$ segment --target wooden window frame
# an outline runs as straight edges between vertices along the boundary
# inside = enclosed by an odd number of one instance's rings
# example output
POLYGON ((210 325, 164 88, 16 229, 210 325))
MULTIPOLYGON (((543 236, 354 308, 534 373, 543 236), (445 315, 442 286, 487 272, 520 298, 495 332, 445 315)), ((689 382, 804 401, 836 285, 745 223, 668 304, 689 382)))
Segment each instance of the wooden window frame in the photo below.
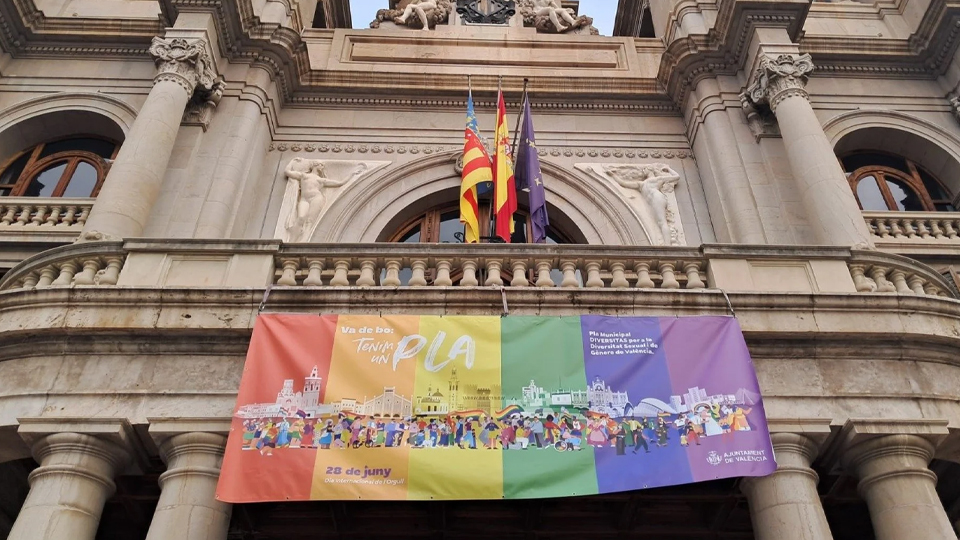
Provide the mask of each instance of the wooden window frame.
POLYGON ((102 140, 115 146, 110 159, 115 159, 121 145, 112 140, 92 135, 74 135, 69 137, 48 141, 37 145, 31 149, 18 153, 6 161, 0 171, 5 171, 26 154, 30 154, 28 161, 14 183, 10 184, 0 184, 0 190, 9 189, 10 193, 3 196, 14 197, 22 197, 36 176, 51 166, 64 162, 68 163, 49 198, 62 197, 74 175, 80 162, 86 162, 95 168, 97 172, 97 180, 89 198, 95 198, 99 193, 110 167, 108 162, 101 156, 93 152, 78 150, 69 150, 39 158, 46 145, 64 140, 85 138, 102 140))
MULTIPOLYGON (((459 207, 455 203, 435 206, 403 223, 389 238, 387 242, 394 243, 399 242, 418 225, 420 225, 420 239, 418 243, 439 243, 441 216, 446 213, 455 212, 459 215, 459 207)), ((480 237, 487 237, 491 235, 491 206, 490 202, 481 201, 479 207, 480 237)), ((526 238, 531 239, 533 235, 533 225, 528 212, 524 210, 518 210, 517 214, 523 215, 526 219, 526 238)), ((568 236, 560 231, 551 228, 552 233, 570 244, 568 236)))
POLYGON ((885 166, 867 166, 859 168, 849 175, 848 180, 859 206, 863 210, 857 191, 858 183, 867 177, 874 177, 889 211, 900 211, 886 181, 888 176, 892 180, 897 180, 903 183, 916 194, 923 207, 923 211, 930 212, 936 212, 934 204, 915 167, 909 160, 908 165, 911 169, 912 174, 907 174, 900 170, 885 166))

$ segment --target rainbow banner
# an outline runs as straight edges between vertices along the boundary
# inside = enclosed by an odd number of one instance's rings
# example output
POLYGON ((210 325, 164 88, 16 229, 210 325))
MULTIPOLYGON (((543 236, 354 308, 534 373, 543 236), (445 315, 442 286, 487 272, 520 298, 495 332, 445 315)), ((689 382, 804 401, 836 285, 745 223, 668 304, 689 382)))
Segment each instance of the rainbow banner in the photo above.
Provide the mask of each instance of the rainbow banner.
POLYGON ((586 316, 566 317, 287 315, 260 315, 254 328, 217 491, 217 499, 233 503, 306 500, 394 500, 540 498, 608 493, 732 477, 768 475, 776 469, 757 381, 737 320, 724 317, 663 318, 586 316))

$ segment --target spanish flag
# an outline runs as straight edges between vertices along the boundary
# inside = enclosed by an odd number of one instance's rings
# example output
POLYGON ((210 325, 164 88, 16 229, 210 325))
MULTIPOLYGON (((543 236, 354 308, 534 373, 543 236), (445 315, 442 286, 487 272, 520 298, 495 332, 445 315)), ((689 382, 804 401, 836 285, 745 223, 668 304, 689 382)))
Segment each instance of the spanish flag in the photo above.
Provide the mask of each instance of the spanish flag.
POLYGON ((496 133, 496 151, 493 162, 494 202, 494 209, 496 220, 496 233, 504 242, 509 243, 515 227, 513 214, 517 211, 517 196, 509 136, 504 98, 501 89, 498 93, 498 115, 496 133))
POLYGON ((472 90, 469 91, 467 106, 467 116, 463 157, 463 166, 460 199, 460 221, 465 225, 465 243, 479 243, 480 235, 478 199, 478 185, 493 180, 490 157, 480 137, 472 96, 472 90))

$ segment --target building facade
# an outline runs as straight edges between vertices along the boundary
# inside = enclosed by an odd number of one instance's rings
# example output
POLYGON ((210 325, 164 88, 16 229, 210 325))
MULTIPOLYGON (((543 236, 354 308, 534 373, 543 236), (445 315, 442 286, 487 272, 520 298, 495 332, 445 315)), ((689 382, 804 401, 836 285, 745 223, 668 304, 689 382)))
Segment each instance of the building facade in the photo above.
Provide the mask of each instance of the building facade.
MULTIPOLYGON (((594 2, 519 0, 511 17, 503 2, 387 1, 369 29, 352 30, 348 0, 1 0, 0 16, 0 536, 14 540, 390 538, 498 538, 953 539, 960 523, 960 200, 960 4, 947 0, 812 1, 806 0, 620 0, 613 36, 596 35, 589 16, 594 2), (735 315, 743 327, 764 396, 779 470, 771 476, 584 498, 503 503, 292 503, 230 506, 214 499, 220 461, 253 324, 260 310, 317 313, 499 314, 507 303, 510 315, 735 315), (527 80, 551 219, 547 245, 533 245, 523 196, 513 244, 464 245, 457 204, 468 75, 482 131, 493 133, 495 90, 502 85, 513 122, 527 80)), ((501 388, 465 388, 453 379, 433 405, 500 402, 501 388)), ((371 407, 404 413, 418 406, 387 388, 371 407)), ((290 402, 313 399, 298 383, 288 391, 290 402)), ((489 201, 481 201, 482 236, 489 236, 489 201)))

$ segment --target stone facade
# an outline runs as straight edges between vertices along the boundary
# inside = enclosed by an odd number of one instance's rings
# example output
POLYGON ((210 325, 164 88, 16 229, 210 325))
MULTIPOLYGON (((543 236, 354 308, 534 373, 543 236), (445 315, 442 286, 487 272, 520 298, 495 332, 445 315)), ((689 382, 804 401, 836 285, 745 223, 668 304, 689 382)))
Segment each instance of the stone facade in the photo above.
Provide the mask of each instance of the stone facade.
MULTIPOLYGON (((621 2, 615 36, 594 35, 589 3, 523 0, 517 15, 499 24, 468 24, 448 2, 386 2, 372 29, 352 29, 346 0, 12 0, 0 2, 0 161, 12 177, 0 176, 0 536, 16 540, 341 538, 398 537, 411 522, 425 535, 539 537, 838 539, 955 539, 960 522, 960 239, 959 9, 954 3, 923 0, 832 2, 746 0, 621 2), (472 508, 455 506, 227 505, 213 495, 250 331, 259 311, 498 315, 505 295, 511 314, 737 315, 751 349, 768 412, 779 470, 773 476, 603 497, 472 508), (492 134, 495 91, 501 83, 514 121, 525 79, 529 87, 553 233, 564 245, 451 244, 446 218, 458 195, 468 75, 483 133, 492 134), (104 171, 89 197, 66 196, 69 176, 48 193, 16 169, 21 159, 40 174, 82 159, 104 171), (117 145, 113 153, 41 161, 57 141, 93 138, 117 145), (889 180, 877 188, 883 210, 869 206, 863 171, 889 180)), ((415 404, 387 389, 368 406, 404 410, 486 398, 500 389, 466 389, 453 382, 431 404, 415 404)))

